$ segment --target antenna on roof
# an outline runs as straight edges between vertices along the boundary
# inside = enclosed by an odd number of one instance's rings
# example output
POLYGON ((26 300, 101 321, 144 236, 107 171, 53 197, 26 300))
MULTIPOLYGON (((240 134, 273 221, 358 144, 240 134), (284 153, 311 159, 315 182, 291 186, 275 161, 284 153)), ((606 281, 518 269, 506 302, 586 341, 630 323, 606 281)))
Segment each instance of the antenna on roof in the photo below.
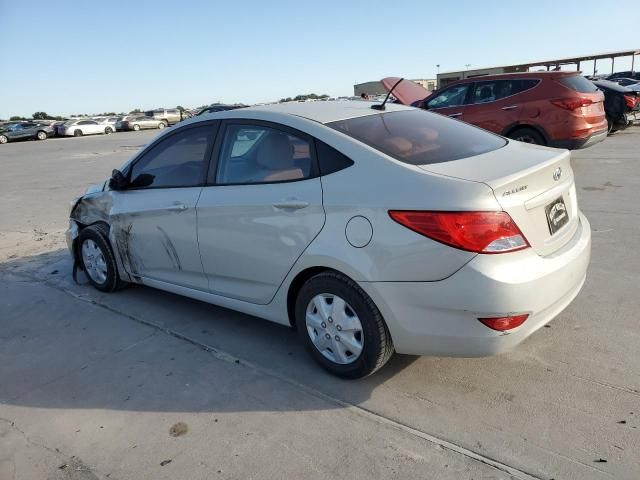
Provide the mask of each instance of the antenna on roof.
POLYGON ((404 79, 405 78, 400 78, 393 86, 389 91, 382 104, 376 104, 371 106, 372 109, 377 110, 385 110, 385 105, 390 96, 399 83, 403 81, 404 79))

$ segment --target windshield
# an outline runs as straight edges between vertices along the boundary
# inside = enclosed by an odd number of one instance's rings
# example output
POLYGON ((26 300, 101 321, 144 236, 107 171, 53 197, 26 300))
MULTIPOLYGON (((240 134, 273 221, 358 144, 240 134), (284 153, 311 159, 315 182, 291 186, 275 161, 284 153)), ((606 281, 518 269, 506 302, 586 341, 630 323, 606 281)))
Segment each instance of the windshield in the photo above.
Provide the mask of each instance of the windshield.
POLYGON ((344 133, 400 161, 415 165, 423 165, 450 161, 481 154, 501 148, 507 143, 505 139, 470 125, 437 114, 416 109, 397 112, 376 114, 329 123, 328 126, 344 133))

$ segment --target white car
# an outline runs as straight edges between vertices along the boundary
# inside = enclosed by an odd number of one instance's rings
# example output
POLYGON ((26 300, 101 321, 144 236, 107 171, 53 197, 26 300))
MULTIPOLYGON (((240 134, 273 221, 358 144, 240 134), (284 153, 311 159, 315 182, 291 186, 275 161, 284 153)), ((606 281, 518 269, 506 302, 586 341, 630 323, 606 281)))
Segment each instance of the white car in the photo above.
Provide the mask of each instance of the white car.
POLYGON ((295 327, 314 358, 333 374, 353 378, 369 375, 383 365, 393 353, 469 357, 495 354, 512 348, 558 315, 577 295, 585 280, 591 245, 590 225, 578 208, 569 152, 512 141, 438 114, 393 104, 377 111, 371 102, 317 102, 280 104, 221 112, 194 118, 160 135, 112 176, 110 181, 92 188, 72 205, 67 241, 73 257, 97 289, 111 292, 128 282, 159 288, 295 327))
POLYGON ((77 119, 73 120, 70 120, 58 127, 57 134, 65 136, 79 136, 95 134, 112 134, 115 130, 115 125, 110 124, 100 123, 95 120, 89 119, 77 119))
POLYGON ((116 131, 116 123, 118 122, 119 118, 118 116, 113 116, 109 117, 105 117, 93 118, 93 120, 97 121, 99 125, 100 124, 111 129, 112 130, 108 133, 112 133, 116 131))

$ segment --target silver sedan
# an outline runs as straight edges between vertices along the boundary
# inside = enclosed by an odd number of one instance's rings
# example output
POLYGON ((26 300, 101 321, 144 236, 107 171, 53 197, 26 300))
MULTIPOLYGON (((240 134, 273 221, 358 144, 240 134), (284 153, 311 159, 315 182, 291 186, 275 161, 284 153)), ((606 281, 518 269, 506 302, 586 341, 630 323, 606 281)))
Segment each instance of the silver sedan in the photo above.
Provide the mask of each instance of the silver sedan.
POLYGON ((104 183, 93 187, 73 203, 67 237, 71 255, 96 289, 112 292, 129 283, 138 283, 230 308, 296 328, 313 358, 335 375, 353 378, 369 375, 384 365, 393 353, 467 357, 497 354, 514 347, 558 315, 576 297, 585 281, 591 246, 590 224, 578 208, 569 152, 512 141, 440 115, 397 105, 339 101, 274 105, 221 112, 189 120, 159 136, 104 183))

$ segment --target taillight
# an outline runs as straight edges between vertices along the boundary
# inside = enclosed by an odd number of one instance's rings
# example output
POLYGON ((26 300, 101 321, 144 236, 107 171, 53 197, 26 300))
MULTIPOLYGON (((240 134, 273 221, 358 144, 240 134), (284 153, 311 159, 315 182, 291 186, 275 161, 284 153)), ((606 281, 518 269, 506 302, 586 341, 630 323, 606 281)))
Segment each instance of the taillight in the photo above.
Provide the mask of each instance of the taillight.
POLYGON ((431 211, 389 211, 390 217, 398 223, 424 236, 453 247, 472 252, 490 254, 511 252, 527 248, 531 246, 507 212, 453 212, 431 211))
POLYGON ((523 324, 528 318, 529 314, 522 314, 520 315, 515 315, 503 317, 478 318, 478 320, 488 327, 494 330, 500 331, 504 331, 513 329, 523 324))
POLYGON ((565 98, 559 99, 551 100, 551 103, 561 108, 568 110, 575 110, 582 107, 590 105, 594 103, 591 99, 585 98, 565 98))
POLYGON ((635 108, 636 104, 638 101, 637 97, 628 95, 623 95, 624 97, 625 102, 628 108, 632 109, 635 108))

